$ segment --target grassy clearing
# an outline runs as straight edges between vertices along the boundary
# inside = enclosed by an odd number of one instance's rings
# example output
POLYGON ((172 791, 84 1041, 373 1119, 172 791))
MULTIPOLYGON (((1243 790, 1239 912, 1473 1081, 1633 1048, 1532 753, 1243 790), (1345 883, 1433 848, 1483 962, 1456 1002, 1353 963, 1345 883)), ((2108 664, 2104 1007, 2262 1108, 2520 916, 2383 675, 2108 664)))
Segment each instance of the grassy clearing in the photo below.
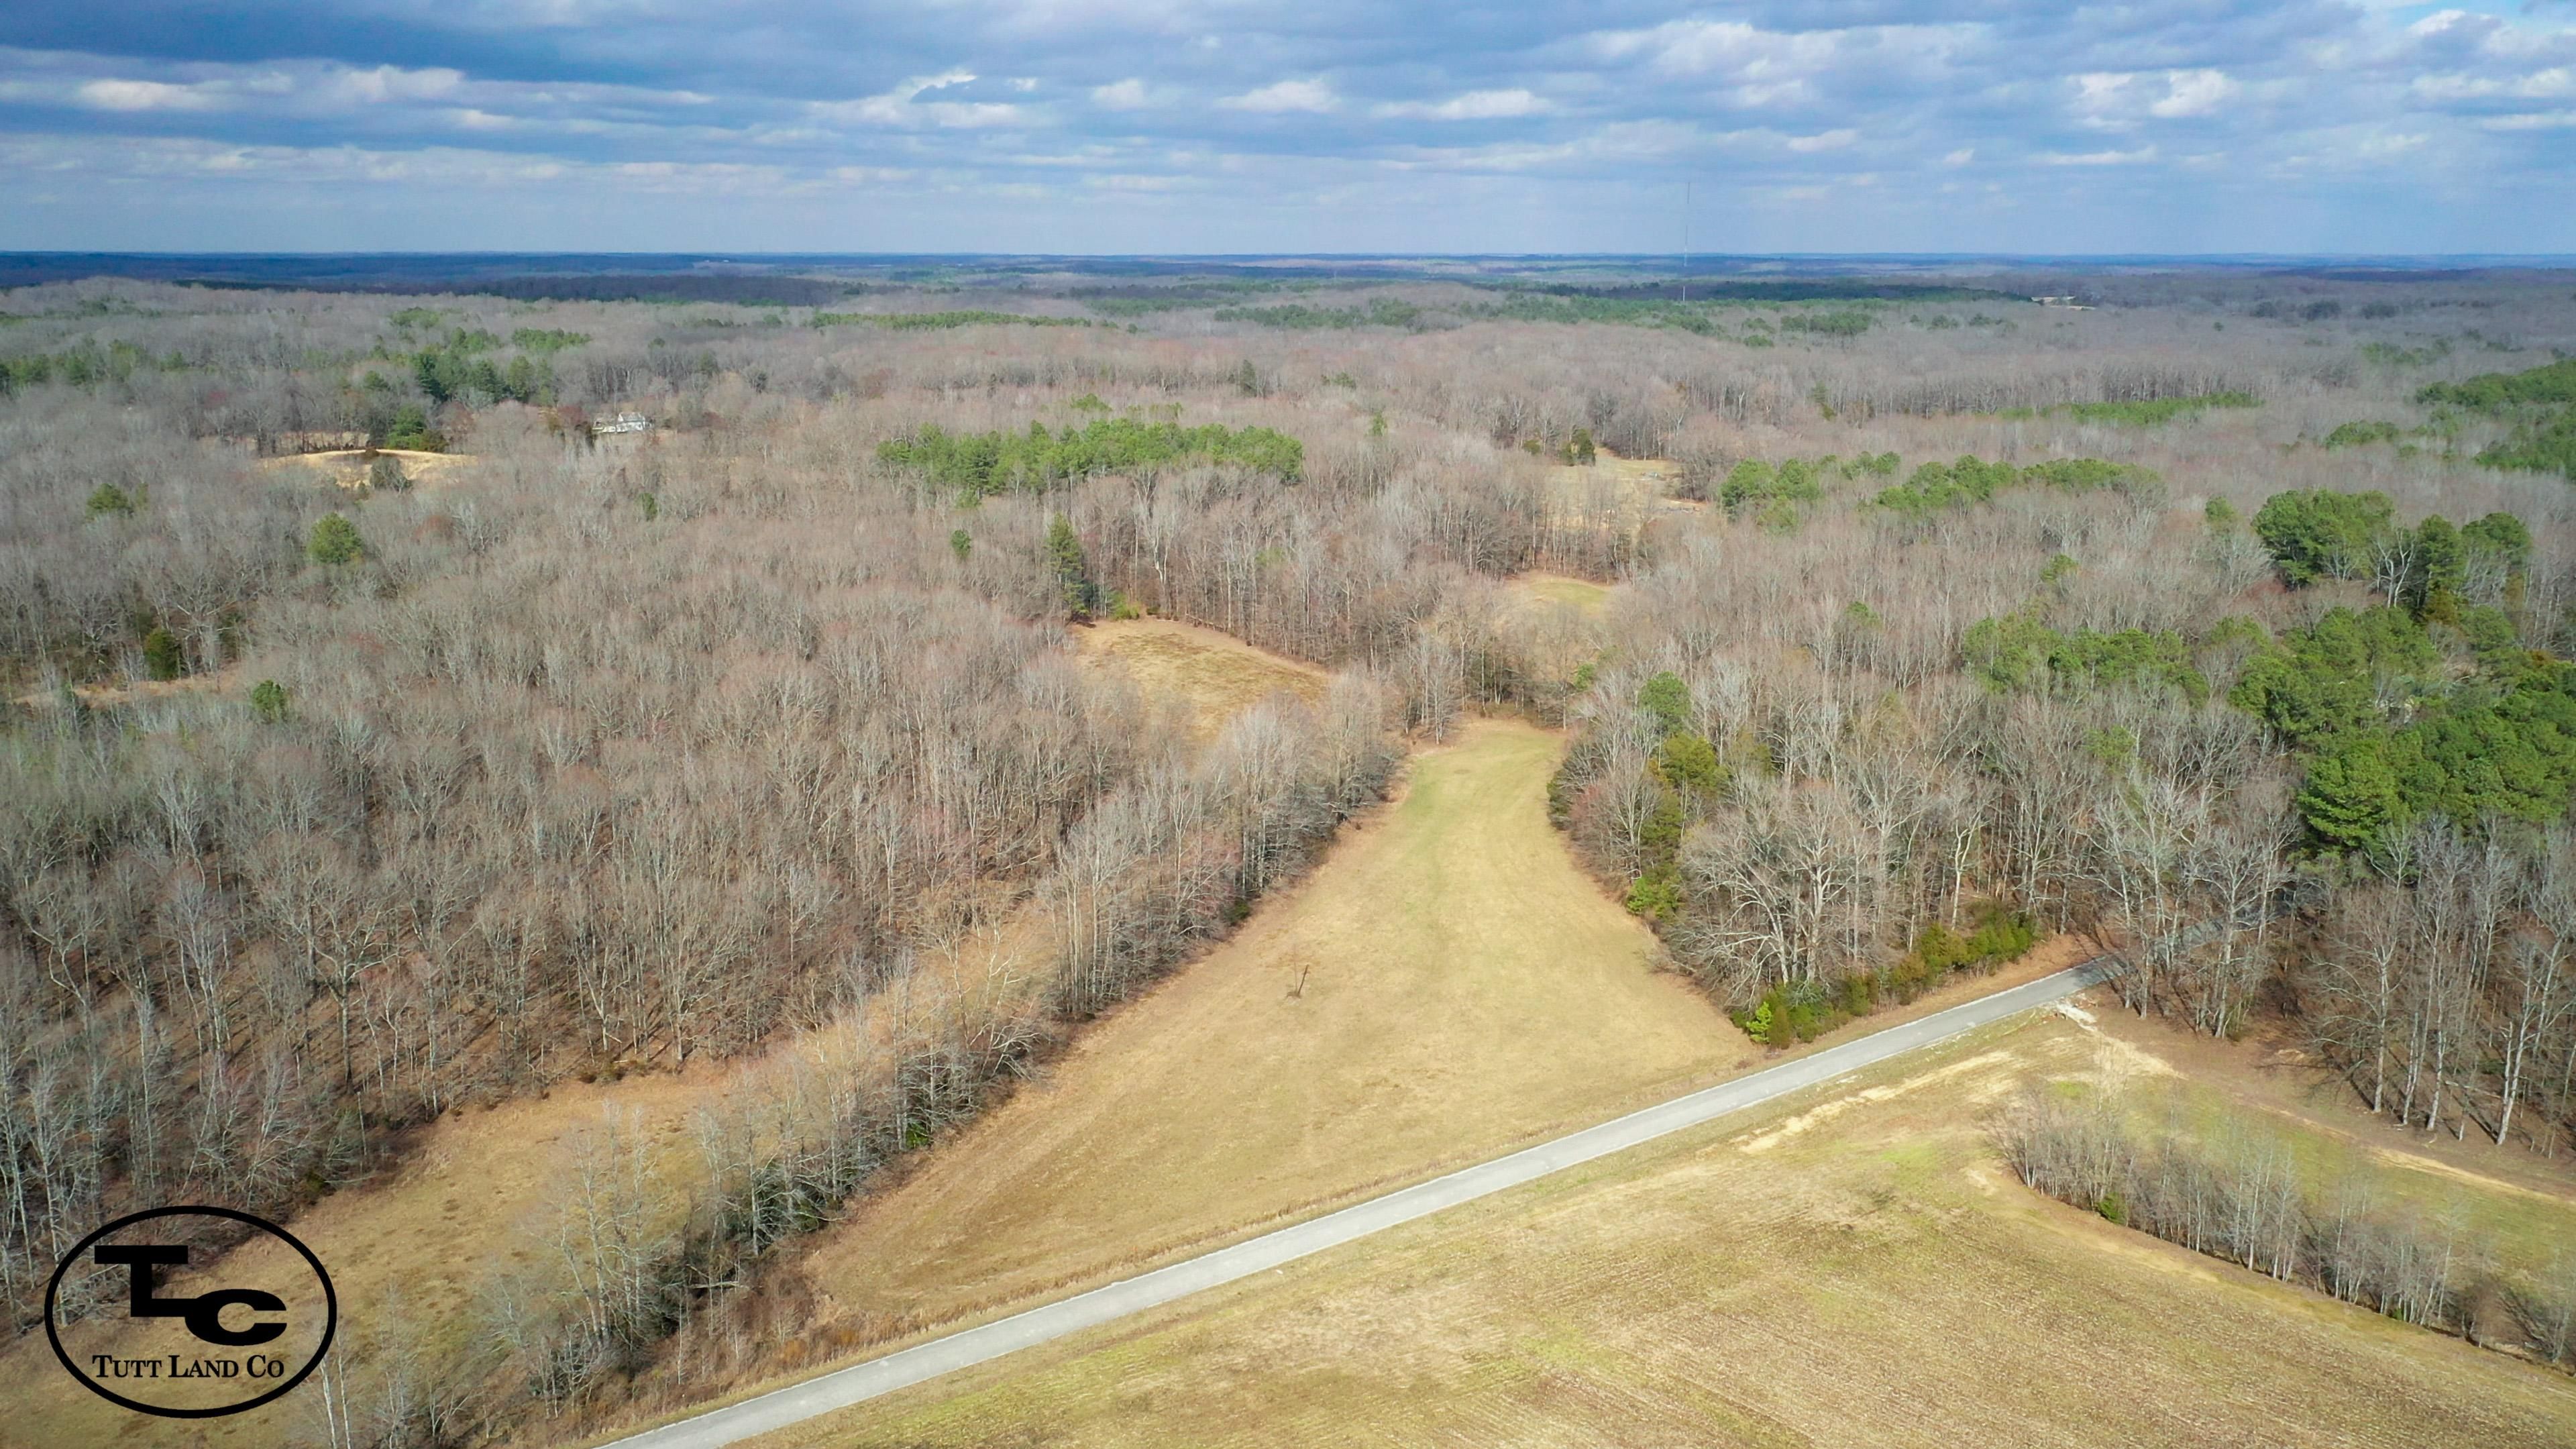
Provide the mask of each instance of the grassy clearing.
POLYGON ((1483 1157, 1516 1140, 1667 1094, 1752 1057, 1755 1050, 1679 978, 1650 970, 1651 937, 1576 871, 1544 817, 1544 789, 1562 742, 1525 725, 1481 721, 1450 746, 1418 755, 1404 798, 1348 837, 1294 896, 1264 907, 1238 938, 1086 1034, 1049 1075, 935 1153, 912 1179, 864 1203, 809 1258, 807 1272, 847 1315, 841 1327, 871 1338, 1031 1297, 1451 1163, 1483 1157))
MULTIPOLYGON (((108 708, 195 692, 229 693, 242 685, 242 668, 232 663, 213 673, 184 676, 173 680, 133 680, 116 684, 83 684, 70 686, 73 694, 84 704, 94 708, 108 708)), ((60 693, 47 691, 21 695, 16 702, 34 709, 51 709, 61 706, 60 693)))
POLYGON ((2032 1079, 2152 1074, 2135 1050, 2051 1015, 2007 1025, 1779 1105, 1762 1116, 1703 1129, 1146 1316, 757 1441, 765 1446, 1282 1444, 1953 1445, 2543 1446, 2576 1438, 2576 1380, 2276 1284, 2037 1197, 1999 1167, 1979 1116, 2032 1079))
POLYGON ((1510 580, 1524 598, 1535 604, 1568 606, 1587 617, 1597 617, 1605 613, 1610 595, 1610 587, 1574 577, 1531 570, 1510 580))
POLYGON ((1667 459, 1618 456, 1605 447, 1598 449, 1595 463, 1571 470, 1579 477, 1613 484, 1635 506, 1648 512, 1663 509, 1703 507, 1693 500, 1679 500, 1667 496, 1679 477, 1679 466, 1667 459))
POLYGON ((1078 631, 1077 640, 1083 659, 1097 666, 1121 668, 1150 696, 1175 702, 1190 712, 1193 734, 1202 739, 1214 736, 1235 713, 1276 692, 1311 701, 1322 696, 1330 677, 1316 667, 1257 649, 1220 632, 1167 619, 1109 621, 1078 631))
MULTIPOLYGON (((263 466, 278 470, 298 466, 314 469, 342 488, 355 489, 366 485, 371 462, 365 451, 351 449, 310 453, 265 460, 263 466)), ((477 462, 472 455, 389 448, 379 450, 382 455, 397 459, 415 487, 437 487, 452 481, 451 475, 477 462)))

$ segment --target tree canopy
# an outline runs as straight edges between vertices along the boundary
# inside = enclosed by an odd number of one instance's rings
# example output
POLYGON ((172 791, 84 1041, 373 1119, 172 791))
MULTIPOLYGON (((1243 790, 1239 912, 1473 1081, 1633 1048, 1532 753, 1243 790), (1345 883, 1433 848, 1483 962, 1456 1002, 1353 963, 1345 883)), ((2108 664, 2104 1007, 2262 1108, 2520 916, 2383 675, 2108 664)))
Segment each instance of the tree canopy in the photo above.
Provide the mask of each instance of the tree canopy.
POLYGON ((2112 488, 2124 491, 2152 485, 2157 477, 2149 469, 2092 458, 2057 459, 2020 468, 2003 461, 1985 462, 1969 455, 1949 463, 1931 462, 1920 465, 1905 483, 1883 489, 1870 501, 1876 507, 1919 522, 1939 513, 1992 501, 1997 494, 2018 486, 2043 486, 2064 492, 2080 493, 2112 488))
POLYGON ((2256 514, 2253 528, 2272 555, 2284 580, 2295 587, 2307 585, 2322 577, 2349 578, 2369 574, 2376 549, 2397 532, 2391 500, 2381 492, 2346 493, 2320 489, 2288 491, 2273 495, 2256 514))
POLYGON ((1962 648, 1971 672, 1997 692, 2094 689, 2120 686, 2175 689, 2195 705, 2208 697, 2211 685, 2192 661, 2190 645, 2179 633, 2133 629, 2105 632, 2079 628, 2067 634, 2050 627, 2033 615, 2026 612, 1978 621, 1965 635, 1962 648))
POLYGON ((879 449, 880 460, 977 498, 1013 491, 1038 491, 1060 480, 1191 463, 1229 465, 1296 481, 1303 467, 1303 446, 1297 439, 1265 427, 1228 428, 1218 423, 1187 428, 1172 422, 1149 423, 1133 418, 1098 418, 1083 427, 1052 434, 1042 422, 1032 422, 1026 432, 950 433, 931 425, 907 438, 888 440, 879 449))

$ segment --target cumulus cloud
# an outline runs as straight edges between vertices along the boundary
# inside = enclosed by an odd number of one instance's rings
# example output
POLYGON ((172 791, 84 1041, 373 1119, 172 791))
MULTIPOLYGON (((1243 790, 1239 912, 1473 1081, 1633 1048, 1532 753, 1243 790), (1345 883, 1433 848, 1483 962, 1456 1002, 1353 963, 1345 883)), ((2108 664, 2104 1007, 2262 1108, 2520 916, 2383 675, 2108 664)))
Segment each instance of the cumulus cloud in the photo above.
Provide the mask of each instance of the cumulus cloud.
POLYGON ((210 110, 221 104, 220 96, 196 87, 141 80, 102 79, 81 84, 75 93, 81 105, 104 111, 140 112, 162 110, 210 110))
POLYGON ((1131 78, 1095 87, 1088 93, 1094 104, 1108 110, 1123 111, 1140 109, 1148 103, 1147 89, 1142 79, 1131 78))
POLYGON ((1555 109, 1549 102, 1525 88, 1471 91, 1441 102, 1391 102, 1374 107, 1372 114, 1384 118, 1411 118, 1450 121, 1501 119, 1541 115, 1555 109))
POLYGON ((2150 74, 2095 72, 2071 77, 2076 88, 2072 106, 2082 123, 2095 129, 2132 130, 2144 119, 2173 120, 2217 115, 2242 89, 2241 84, 2220 70, 2204 68, 2150 74))
POLYGON ((2157 148, 2148 146, 2132 150, 2103 150, 2079 153, 2045 152, 2036 157, 2043 164, 2057 166, 2092 167, 2141 165, 2156 160, 2157 148))
MULTIPOLYGON (((449 96, 463 85, 466 77, 458 70, 447 68, 408 70, 389 65, 370 68, 341 70, 324 78, 316 93, 329 100, 351 104, 383 104, 426 100, 449 96)), ((282 75, 275 78, 282 87, 291 87, 291 81, 282 75)))
POLYGON ((1812 135, 1791 137, 1785 143, 1788 150, 1802 155, 1841 149, 1850 146, 1858 139, 1858 131, 1843 128, 1812 135))
POLYGON ((2239 84, 2223 73, 2213 69, 2168 72, 2164 78, 2166 95, 2149 106, 2151 115, 2163 118, 2197 117, 2214 113, 2240 89, 2239 84))
POLYGON ((1227 108, 1256 113, 1329 113, 1340 105, 1339 98, 1330 86, 1320 81, 1291 79, 1282 81, 1242 94, 1224 98, 1219 103, 1227 108))
MULTIPOLYGON (((2132 248, 2140 218, 2219 217, 2222 232, 2297 212, 2321 249, 2351 249, 2339 225, 2384 226, 2390 208, 2298 186, 2366 165, 2388 185, 2439 184, 2446 201, 2405 223, 2496 250, 2576 248, 2576 186, 2565 143, 2576 122, 2576 7, 2558 3, 2437 11, 2336 0, 2183 9, 1983 0, 1977 5, 1735 9, 1588 23, 1546 5, 1269 10, 1197 0, 1010 0, 991 8, 753 0, 740 7, 691 7, 669 0, 230 0, 220 13, 168 8, 147 47, 0 48, 0 133, 29 143, 0 154, 0 243, 82 242, 80 193, 58 187, 40 237, 24 185, 72 155, 155 154, 189 141, 188 177, 284 175, 271 150, 396 158, 478 146, 572 174, 658 187, 846 193, 858 178, 906 176, 952 218, 993 196, 1054 196, 1062 213, 1170 189, 1194 196, 1183 231, 1122 234, 1115 249, 1189 249, 1257 216, 1348 214, 1362 247, 1549 224, 1573 250, 1624 246, 1635 232, 1618 199, 1695 181, 1701 202, 1731 215, 1803 194, 1816 232, 1767 236, 1766 245, 1832 246, 1866 219, 1864 179, 1910 155, 2007 206, 2080 189, 2085 205, 2045 207, 2065 246, 2091 238, 2132 248)), ((113 34, 68 0, 11 0, 17 35, 113 34)), ((208 180, 166 196, 164 215, 252 215, 208 180)), ((736 247, 846 244, 842 233, 772 237, 743 223, 736 247)), ((1946 220, 1919 235, 1869 222, 1890 247, 1970 238, 1946 220)), ((2019 227, 1978 245, 2040 245, 2019 227)))
POLYGON ((900 127, 930 126, 972 128, 1007 125, 1021 119, 1021 107, 1011 103, 921 99, 932 93, 970 84, 978 79, 972 71, 954 70, 934 75, 912 77, 879 94, 855 100, 811 103, 806 114, 826 123, 900 127))
POLYGON ((2482 76, 2454 73, 2420 77, 2412 83, 2412 92, 2425 99, 2439 102, 2499 99, 2554 99, 2576 97, 2576 68, 2556 67, 2520 75, 2482 76))

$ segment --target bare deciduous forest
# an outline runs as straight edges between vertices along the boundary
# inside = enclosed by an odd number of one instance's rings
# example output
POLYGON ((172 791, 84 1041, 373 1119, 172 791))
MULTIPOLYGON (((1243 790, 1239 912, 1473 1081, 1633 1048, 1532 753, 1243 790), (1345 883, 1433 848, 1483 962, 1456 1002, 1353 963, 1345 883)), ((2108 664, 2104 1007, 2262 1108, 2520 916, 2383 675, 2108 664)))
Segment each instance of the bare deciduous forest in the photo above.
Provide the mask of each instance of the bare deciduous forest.
MULTIPOLYGON (((492 1442, 540 1411, 589 1425, 742 1372, 695 1363, 721 1335, 763 1348, 751 1284, 893 1164, 976 1115, 1100 1015, 1233 930, 1471 712, 1519 713, 1568 735, 1550 804, 1570 848, 1756 1042, 1784 1049, 2072 930, 2119 951, 2121 1000, 2205 1037, 2285 1034, 2389 1121, 2550 1158, 2576 1142, 2576 278, 2544 271, 2371 277, 2213 269, 1679 295, 1669 286, 973 278, 760 301, 349 294, 86 279, 0 292, 0 1303, 29 1331, 57 1256, 118 1211, 161 1201, 221 1202, 285 1219, 400 1162, 422 1124, 571 1081, 740 1066, 678 1184, 606 1130, 582 1162, 549 1258, 491 1283, 460 1351, 351 1375, 326 1441, 416 1446, 492 1442), (1077 657, 1074 631, 1147 614, 1190 622, 1333 672, 1315 703, 1274 694, 1201 742, 1183 709, 1077 657), (1618 586, 1598 619, 1514 583, 1533 570, 1618 586)), ((2285 1217, 2224 1251, 2344 1295, 2341 1261, 2297 1257, 2316 1226, 2285 1217)), ((2030 1177, 2070 1199, 2127 1192, 2159 1223, 2186 1216, 2124 1143, 2121 1169, 2030 1177)), ((2457 1305, 2392 1267, 2348 1294, 2448 1322, 2457 1305)))

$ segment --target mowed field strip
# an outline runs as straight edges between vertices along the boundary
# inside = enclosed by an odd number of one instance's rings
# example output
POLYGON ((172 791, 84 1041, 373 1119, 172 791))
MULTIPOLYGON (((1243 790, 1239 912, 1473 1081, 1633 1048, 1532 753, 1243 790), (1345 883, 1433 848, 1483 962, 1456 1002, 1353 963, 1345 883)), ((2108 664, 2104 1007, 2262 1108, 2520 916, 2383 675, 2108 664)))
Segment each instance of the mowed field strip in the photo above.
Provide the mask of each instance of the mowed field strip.
MULTIPOLYGON (((1523 724, 1487 719, 1414 756, 1399 799, 1349 828, 1305 883, 1263 904, 1236 937, 1086 1031, 1043 1077, 912 1165, 908 1178, 869 1194, 803 1258, 803 1275, 826 1298, 813 1333, 813 1360, 887 1352, 1190 1257, 1689 1092, 1758 1066, 1764 1054, 1681 977, 1655 969, 1653 937, 1577 869, 1545 815, 1545 788, 1564 747, 1561 736, 1523 724)), ((1887 1021, 1928 1014, 2066 966, 2082 953, 2059 939, 1994 981, 1963 981, 1887 1021)), ((1152 681, 1222 680, 1248 661, 1184 661, 1152 681)), ((1141 635, 1192 645, 1195 636, 1131 623, 1093 630, 1085 642, 1141 635)))
POLYGON ((1750 1108, 2071 995, 2100 978, 2090 965, 2026 983, 1715 1086, 1165 1268, 619 1442, 631 1449, 715 1449, 782 1427, 1207 1291, 1750 1108))
MULTIPOLYGON (((2576 1440, 2576 1379, 2250 1274, 2030 1194, 1998 1163, 1981 1122, 2028 1083, 2134 1072, 2134 1053, 2051 1013, 2025 1014, 1860 1072, 1291 1264, 751 1440, 763 1449, 944 1449, 948 1446, 1690 1446, 1999 1446, 2082 1449, 2100 1445, 2424 1449, 2557 1449, 2576 1440)), ((2576 1206, 2560 1202, 2557 1231, 2576 1231, 2576 1206)))
POLYGON ((1414 757, 1402 798, 1346 833, 1306 882, 1260 908, 1237 937, 1084 1033, 1042 1079, 932 1153, 910 1179, 865 1200, 813 1251, 806 1271, 843 1314, 892 1329, 927 1326, 1058 1290, 1455 1165, 1682 1090, 1755 1056, 1743 1035, 1683 980, 1651 969, 1652 937, 1577 871, 1544 814, 1544 789, 1562 748, 1559 737, 1526 725, 1484 720, 1414 757))

